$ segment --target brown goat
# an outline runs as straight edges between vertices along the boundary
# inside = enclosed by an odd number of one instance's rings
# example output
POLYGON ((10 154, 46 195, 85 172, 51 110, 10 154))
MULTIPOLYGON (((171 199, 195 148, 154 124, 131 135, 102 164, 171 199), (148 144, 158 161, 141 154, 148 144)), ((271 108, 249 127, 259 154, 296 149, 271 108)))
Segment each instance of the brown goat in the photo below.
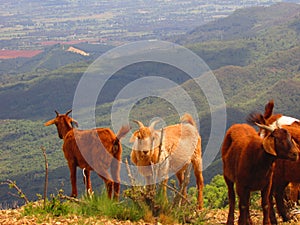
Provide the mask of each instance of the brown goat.
POLYGON ((231 126, 226 133, 222 146, 223 173, 225 181, 228 187, 229 209, 227 224, 232 225, 234 224, 234 217, 235 199, 234 182, 236 186, 236 191, 239 197, 239 209, 240 213, 239 217, 238 224, 251 224, 249 209, 250 192, 253 191, 260 190, 262 198, 263 218, 263 224, 270 224, 269 200, 269 196, 271 185, 271 181, 273 170, 273 163, 276 158, 281 158, 295 160, 298 158, 298 149, 291 140, 290 134, 285 129, 274 129, 269 135, 263 139, 257 135, 256 129, 247 124, 236 124, 231 126))
MULTIPOLYGON (((138 170, 146 179, 148 184, 150 184, 154 174, 153 175, 152 165, 160 165, 158 173, 159 178, 162 178, 166 184, 169 173, 175 173, 179 182, 181 188, 184 180, 184 174, 187 167, 190 163, 192 163, 198 191, 198 208, 203 209, 203 187, 204 185, 202 173, 202 162, 201 139, 192 116, 190 114, 186 114, 181 117, 181 123, 165 127, 162 131, 155 130, 154 127, 157 121, 154 121, 149 127, 145 127, 140 121, 136 121, 140 128, 134 132, 130 140, 133 144, 131 155, 131 159, 134 164, 138 166, 138 170)), ((166 188, 164 188, 164 193, 166 196, 166 188)), ((186 189, 184 190, 184 195, 186 195, 186 189)))
POLYGON ((286 188, 285 189, 285 199, 288 203, 289 201, 293 204, 299 204, 299 203, 298 199, 299 201, 300 187, 300 183, 298 183, 290 182, 286 188))
MULTIPOLYGON (((300 162, 299 160, 295 162, 290 162, 287 160, 276 160, 276 163, 274 171, 272 187, 271 192, 272 195, 270 197, 274 196, 275 197, 277 209, 279 214, 282 218, 284 222, 285 222, 291 219, 291 217, 289 213, 287 208, 284 203, 284 195, 286 187, 287 187, 290 182, 296 183, 300 183, 300 176, 298 172, 296 171, 300 171, 300 162)), ((271 215, 272 224, 277 224, 274 208, 273 204, 272 203, 273 215, 271 215)))
MULTIPOLYGON (((259 113, 253 113, 249 116, 248 120, 250 120, 247 122, 254 123, 252 122, 262 123, 268 126, 270 126, 274 128, 279 126, 280 127, 287 128, 291 127, 296 128, 300 128, 300 120, 297 119, 292 117, 281 115, 283 114, 273 114, 274 102, 275 101, 271 100, 265 105, 265 110, 264 115, 263 115, 259 113)), ((262 138, 265 134, 266 130, 262 129, 260 129, 259 133, 262 138)), ((295 140, 299 145, 300 143, 300 138, 300 134, 296 136, 299 137, 299 139, 294 137, 293 135, 292 135, 295 140)))
MULTIPOLYGON (((275 199, 278 213, 282 217, 283 221, 287 221, 291 219, 287 209, 284 203, 284 190, 290 182, 300 183, 300 174, 294 171, 300 171, 300 161, 293 162, 293 161, 277 159, 275 165, 273 179, 272 187, 270 196, 271 208, 271 220, 272 224, 277 224, 272 198, 274 195, 275 199)), ((274 101, 272 100, 267 103, 265 107, 265 111, 264 115, 257 113, 252 113, 248 119, 248 122, 253 123, 257 122, 262 124, 274 126, 278 120, 277 124, 288 131, 291 135, 294 141, 299 145, 300 143, 300 128, 298 120, 290 117, 286 117, 281 114, 273 114, 274 101)), ((261 134, 267 134, 264 130, 261 134)))
POLYGON ((109 128, 99 128, 91 130, 79 130, 73 127, 73 125, 78 123, 72 118, 67 115, 71 112, 71 110, 64 114, 59 114, 56 110, 56 118, 52 119, 45 123, 45 127, 54 124, 56 125, 59 137, 64 140, 63 147, 64 155, 68 163, 72 188, 71 197, 77 197, 78 193, 76 183, 76 169, 79 167, 84 170, 86 189, 88 194, 92 192, 92 187, 90 177, 90 172, 95 170, 99 176, 104 180, 109 198, 111 199, 114 191, 114 199, 118 199, 120 190, 120 164, 122 152, 122 148, 120 140, 130 130, 129 126, 122 126, 117 135, 115 135, 109 128), (110 168, 111 174, 109 172, 110 168))

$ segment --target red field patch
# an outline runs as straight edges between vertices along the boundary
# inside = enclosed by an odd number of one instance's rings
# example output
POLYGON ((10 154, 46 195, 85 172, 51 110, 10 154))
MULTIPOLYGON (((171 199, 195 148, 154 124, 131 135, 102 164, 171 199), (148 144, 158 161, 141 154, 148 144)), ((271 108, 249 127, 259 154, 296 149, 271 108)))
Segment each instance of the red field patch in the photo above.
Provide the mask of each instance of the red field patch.
POLYGON ((29 58, 33 57, 38 54, 42 52, 42 50, 0 50, 0 59, 8 59, 21 57, 25 58, 29 58))

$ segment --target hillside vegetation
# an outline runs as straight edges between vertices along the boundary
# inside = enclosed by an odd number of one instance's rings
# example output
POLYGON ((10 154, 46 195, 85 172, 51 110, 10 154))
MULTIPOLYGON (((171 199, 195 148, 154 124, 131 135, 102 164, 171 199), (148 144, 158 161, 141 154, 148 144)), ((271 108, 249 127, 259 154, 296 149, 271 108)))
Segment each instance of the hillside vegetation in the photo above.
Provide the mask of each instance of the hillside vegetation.
MULTIPOLYGON (((269 99, 275 99, 275 111, 296 117, 300 114, 297 104, 300 94, 299 90, 300 86, 300 6, 296 4, 278 4, 267 8, 252 8, 239 10, 230 16, 205 25, 195 29, 186 35, 176 38, 177 42, 183 44, 199 55, 210 67, 218 80, 226 101, 227 113, 227 126, 239 122, 243 122, 247 114, 255 110, 263 110, 264 106, 269 99)), ((88 57, 65 51, 71 46, 56 45, 46 49, 41 54, 29 59, 1 60, 0 75, 0 139, 1 143, 0 156, 0 180, 10 179, 15 180, 20 186, 31 198, 35 198, 36 193, 41 193, 43 189, 44 162, 40 146, 45 146, 49 158, 50 180, 49 193, 54 193, 63 186, 66 191, 70 190, 67 165, 61 150, 61 141, 58 137, 55 127, 44 127, 42 123, 55 116, 54 110, 64 113, 72 107, 74 93, 79 80, 84 72, 97 56, 111 48, 111 46, 96 46, 86 43, 74 46, 91 54, 88 57)), ((210 116, 209 107, 205 96, 183 72, 170 66, 147 62, 141 64, 133 65, 118 71, 106 85, 106 93, 98 103, 96 111, 97 122, 102 126, 110 126, 110 113, 113 100, 124 85, 140 77, 153 75, 166 77, 181 85, 195 101, 200 118, 200 132, 203 139, 204 150, 210 133, 210 116)), ((157 97, 140 100, 131 112, 130 119, 138 119, 147 123, 154 116, 160 116, 170 123, 176 123, 178 119, 174 111, 169 112, 165 110, 169 105, 157 97)), ((215 162, 204 172, 206 184, 215 175, 221 173, 221 164, 218 156, 215 162)), ((12 203, 17 200, 8 195, 7 187, 2 185, 0 189, 0 198, 3 205, 12 203)), ((101 184, 98 178, 93 178, 95 188, 101 184)), ((129 149, 124 149, 123 159, 129 156, 129 149)), ((82 182, 80 187, 82 192, 82 182)))

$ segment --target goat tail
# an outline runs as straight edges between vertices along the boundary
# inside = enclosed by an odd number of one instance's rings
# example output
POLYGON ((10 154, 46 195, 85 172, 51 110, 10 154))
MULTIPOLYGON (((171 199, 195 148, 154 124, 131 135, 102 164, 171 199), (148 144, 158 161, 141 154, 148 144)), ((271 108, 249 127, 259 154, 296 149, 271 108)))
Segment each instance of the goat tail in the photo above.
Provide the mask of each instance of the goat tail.
POLYGON ((121 138, 122 138, 130 131, 131 127, 128 125, 123 125, 118 132, 115 139, 113 143, 112 150, 112 151, 114 155, 118 153, 120 150, 120 142, 121 138))
POLYGON ((118 132, 116 138, 119 140, 122 138, 130 131, 131 127, 128 125, 123 125, 118 132))
POLYGON ((183 123, 188 123, 194 126, 194 127, 198 127, 197 126, 193 118, 189 113, 185 113, 180 119, 180 122, 183 123))
POLYGON ((271 99, 265 106, 265 111, 263 115, 260 113, 254 112, 248 115, 248 117, 246 119, 247 122, 252 125, 255 125, 255 123, 263 124, 267 123, 265 121, 271 117, 273 113, 274 103, 273 99, 272 101, 271 99))
POLYGON ((256 123, 261 124, 266 124, 264 117, 261 113, 254 112, 250 114, 249 114, 246 119, 247 122, 251 125, 256 125, 256 123))
POLYGON ((221 147, 222 157, 225 157, 227 154, 231 145, 232 145, 232 137, 230 132, 227 132, 224 139, 221 147))
POLYGON ((272 100, 271 100, 265 105, 265 109, 264 116, 263 115, 264 119, 267 119, 271 117, 273 112, 274 105, 274 101, 272 100))

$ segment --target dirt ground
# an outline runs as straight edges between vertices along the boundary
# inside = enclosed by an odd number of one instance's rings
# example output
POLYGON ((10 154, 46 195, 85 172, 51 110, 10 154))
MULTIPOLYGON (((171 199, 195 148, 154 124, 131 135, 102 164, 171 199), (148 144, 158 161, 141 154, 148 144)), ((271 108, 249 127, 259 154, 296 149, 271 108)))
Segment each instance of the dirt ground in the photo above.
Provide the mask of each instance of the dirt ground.
MULTIPOLYGON (((11 210, 0 210, 0 225, 29 225, 36 224, 51 225, 80 224, 119 225, 155 225, 159 225, 162 223, 149 223, 142 221, 137 222, 125 221, 119 221, 114 219, 110 219, 101 217, 94 217, 86 218, 74 215, 70 215, 69 217, 53 217, 45 218, 42 221, 36 217, 30 216, 22 216, 23 208, 11 210)), ((228 209, 222 210, 210 210, 205 213, 205 224, 212 225, 226 224, 228 209)), ((258 224, 262 224, 262 212, 258 210, 250 210, 251 218, 254 225, 258 224)), ((283 225, 286 224, 293 225, 300 224, 300 211, 296 210, 294 212, 294 216, 293 220, 287 223, 283 223, 279 217, 278 219, 279 224, 283 225)), ((236 211, 235 215, 236 223, 238 218, 238 211, 236 211)))

